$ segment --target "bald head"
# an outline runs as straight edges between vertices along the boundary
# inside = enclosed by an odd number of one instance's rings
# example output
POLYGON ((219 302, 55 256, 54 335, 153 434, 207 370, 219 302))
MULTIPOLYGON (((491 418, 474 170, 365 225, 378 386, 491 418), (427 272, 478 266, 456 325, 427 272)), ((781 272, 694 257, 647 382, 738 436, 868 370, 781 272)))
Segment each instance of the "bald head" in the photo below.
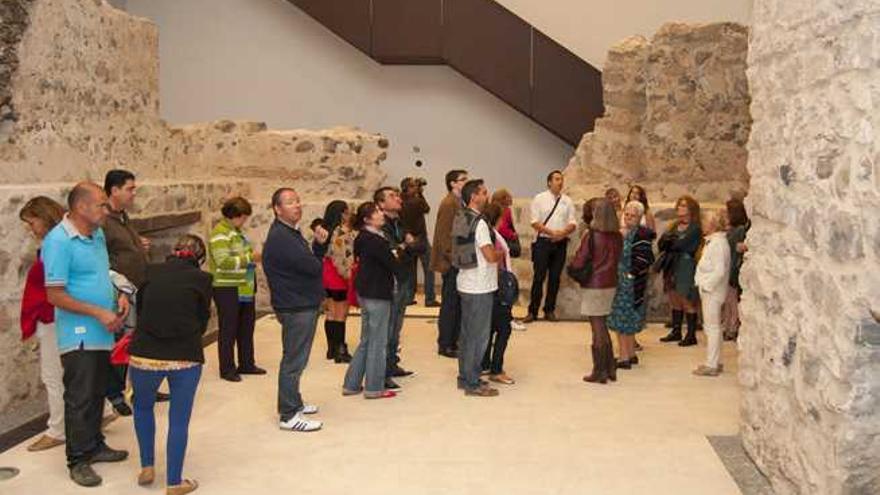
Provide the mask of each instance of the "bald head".
POLYGON ((107 198, 106 194, 102 188, 96 184, 91 182, 80 182, 74 186, 68 195, 67 200, 71 219, 81 227, 91 230, 103 224, 105 218, 107 213, 107 198))

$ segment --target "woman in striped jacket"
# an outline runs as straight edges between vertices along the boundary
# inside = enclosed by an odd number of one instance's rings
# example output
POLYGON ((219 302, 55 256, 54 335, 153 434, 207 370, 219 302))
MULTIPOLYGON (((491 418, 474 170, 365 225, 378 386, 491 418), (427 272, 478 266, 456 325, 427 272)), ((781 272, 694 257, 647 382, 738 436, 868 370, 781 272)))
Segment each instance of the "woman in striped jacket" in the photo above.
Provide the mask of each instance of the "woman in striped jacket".
POLYGON ((253 211, 250 203, 242 197, 235 197, 226 201, 221 210, 223 217, 212 231, 209 244, 210 256, 210 271, 213 276, 213 297, 218 310, 219 330, 218 345, 220 376, 227 381, 240 382, 242 374, 261 375, 267 372, 256 366, 254 356, 255 296, 256 286, 255 273, 256 263, 260 261, 260 254, 254 252, 252 245, 241 229, 253 211), (234 352, 236 345, 238 362, 236 367, 234 352))
POLYGON ((646 291, 649 272, 654 260, 652 244, 656 234, 649 228, 640 224, 645 209, 640 201, 631 201, 625 205, 623 213, 624 224, 622 231, 624 241, 623 252, 618 265, 618 283, 612 308, 612 313, 608 319, 608 327, 618 334, 619 353, 618 368, 630 369, 633 364, 638 364, 638 359, 635 353, 635 335, 644 329, 646 316, 646 291))

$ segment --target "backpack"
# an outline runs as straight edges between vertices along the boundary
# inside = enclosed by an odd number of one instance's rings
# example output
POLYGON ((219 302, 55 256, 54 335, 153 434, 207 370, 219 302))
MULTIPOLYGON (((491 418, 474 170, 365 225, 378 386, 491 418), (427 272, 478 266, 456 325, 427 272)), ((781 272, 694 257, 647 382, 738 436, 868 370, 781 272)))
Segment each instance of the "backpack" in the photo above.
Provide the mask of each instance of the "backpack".
POLYGON ((519 286, 518 281, 514 273, 505 269, 501 268, 498 275, 498 289, 496 293, 496 297, 499 303, 503 306, 512 307, 517 301, 519 297, 519 286))
MULTIPOLYGON (((451 232, 452 237, 451 262, 452 266, 458 269, 472 269, 478 266, 476 242, 475 238, 477 225, 480 219, 485 220, 482 214, 477 213, 469 208, 462 208, 457 211, 453 221, 451 232)), ((490 236, 494 245, 495 240, 494 233, 490 228, 490 236)))

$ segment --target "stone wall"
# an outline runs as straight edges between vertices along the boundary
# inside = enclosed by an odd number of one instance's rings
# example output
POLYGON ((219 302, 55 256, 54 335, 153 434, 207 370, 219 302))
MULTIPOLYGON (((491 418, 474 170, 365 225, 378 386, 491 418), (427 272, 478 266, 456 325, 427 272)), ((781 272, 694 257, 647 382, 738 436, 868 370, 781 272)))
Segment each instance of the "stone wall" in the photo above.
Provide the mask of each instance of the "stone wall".
POLYGON ((876 142, 880 121, 880 4, 875 0, 828 1, 756 0, 749 54, 749 81, 752 92, 754 124, 748 146, 751 186, 747 202, 753 221, 743 276, 744 294, 739 377, 743 388, 741 429, 746 449, 780 494, 880 494, 880 214, 880 148, 876 142))
POLYGON ((611 48, 603 71, 603 83, 606 113, 596 124, 594 132, 585 135, 565 171, 569 195, 582 199, 599 195, 609 186, 625 190, 628 184, 637 183, 644 185, 653 201, 671 201, 688 192, 702 201, 725 201, 733 191, 742 194, 747 190, 749 177, 746 168, 746 145, 751 124, 746 66, 748 30, 744 26, 732 23, 696 24, 669 23, 663 26, 651 40, 638 36, 626 39, 611 48))
MULTIPOLYGON (((260 122, 219 121, 179 127, 169 125, 159 118, 157 29, 152 23, 131 16, 99 0, 0 0, 0 156, 0 234, 4 239, 0 253, 0 434, 46 410, 34 345, 19 343, 18 307, 24 276, 36 250, 18 218, 18 211, 27 199, 40 193, 63 201, 73 182, 89 178, 100 183, 108 168, 127 168, 138 176, 139 188, 134 217, 199 211, 202 220, 160 233, 163 244, 176 233, 191 232, 205 236, 218 217, 223 199, 239 193, 250 199, 256 210, 246 230, 257 245, 263 240, 272 215, 268 207, 271 192, 280 185, 296 187, 305 203, 306 219, 319 214, 330 193, 343 198, 365 198, 386 178, 379 164, 387 157, 388 139, 351 128, 275 131, 260 122)), ((260 302, 264 305, 267 291, 262 291, 260 302)))

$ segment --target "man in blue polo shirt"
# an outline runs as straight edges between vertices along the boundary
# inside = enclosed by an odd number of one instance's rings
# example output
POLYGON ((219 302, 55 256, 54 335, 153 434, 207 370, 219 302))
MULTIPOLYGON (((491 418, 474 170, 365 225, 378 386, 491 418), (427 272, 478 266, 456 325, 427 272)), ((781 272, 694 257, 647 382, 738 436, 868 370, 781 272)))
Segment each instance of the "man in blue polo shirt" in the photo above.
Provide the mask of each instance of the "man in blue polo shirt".
POLYGON ((107 215, 107 196, 97 184, 85 182, 76 185, 67 196, 69 212, 61 222, 47 234, 42 246, 48 301, 55 306, 58 346, 63 368, 65 415, 66 453, 71 479, 81 486, 97 486, 103 481, 91 467, 91 463, 123 461, 129 452, 108 448, 101 431, 103 403, 108 381, 109 355, 114 343, 114 332, 120 329, 129 308, 125 296, 120 297, 117 302, 109 275, 109 261, 104 234, 100 226, 107 215))

